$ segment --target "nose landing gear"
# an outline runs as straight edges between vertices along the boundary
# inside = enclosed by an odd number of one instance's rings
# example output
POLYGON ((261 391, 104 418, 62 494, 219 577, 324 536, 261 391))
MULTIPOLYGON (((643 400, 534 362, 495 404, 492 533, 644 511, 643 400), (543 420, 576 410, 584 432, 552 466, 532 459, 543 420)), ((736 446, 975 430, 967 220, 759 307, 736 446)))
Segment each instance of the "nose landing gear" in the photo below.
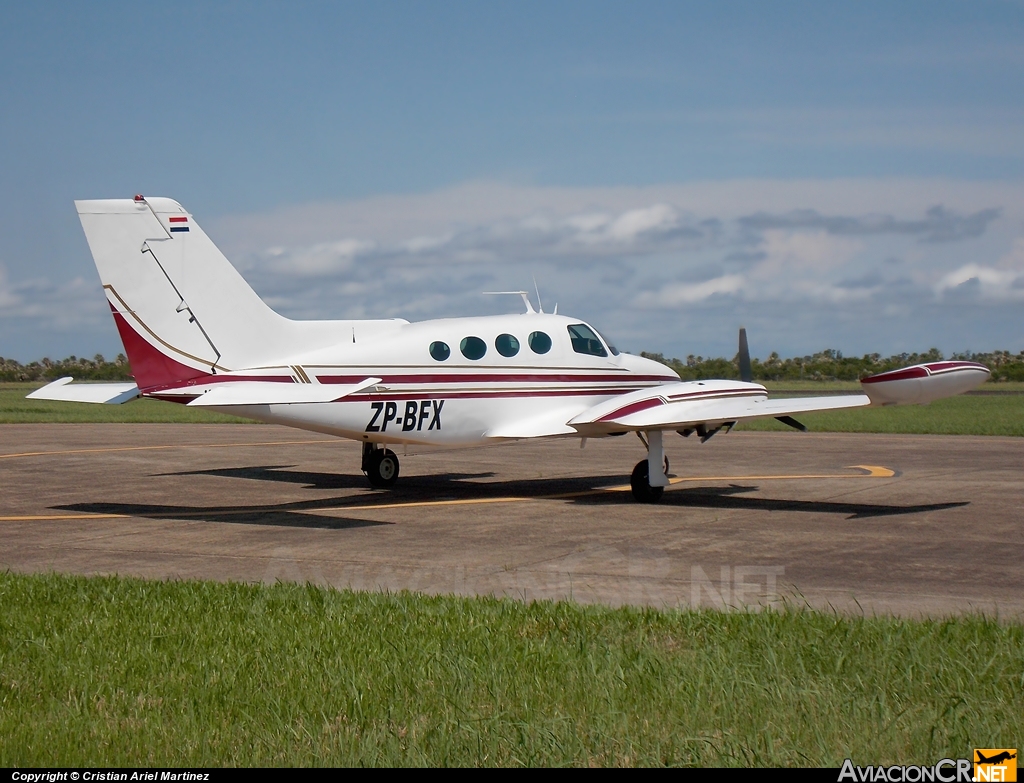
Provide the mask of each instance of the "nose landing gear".
POLYGON ((648 448, 648 457, 637 464, 632 471, 630 484, 632 495, 637 502, 654 503, 660 500, 668 483, 669 461, 664 452, 661 431, 648 431, 646 440, 641 432, 636 433, 648 448))
POLYGON ((377 448, 377 444, 369 443, 364 443, 362 454, 362 469, 372 487, 379 488, 389 488, 397 481, 399 474, 399 460, 394 452, 385 448, 377 448))

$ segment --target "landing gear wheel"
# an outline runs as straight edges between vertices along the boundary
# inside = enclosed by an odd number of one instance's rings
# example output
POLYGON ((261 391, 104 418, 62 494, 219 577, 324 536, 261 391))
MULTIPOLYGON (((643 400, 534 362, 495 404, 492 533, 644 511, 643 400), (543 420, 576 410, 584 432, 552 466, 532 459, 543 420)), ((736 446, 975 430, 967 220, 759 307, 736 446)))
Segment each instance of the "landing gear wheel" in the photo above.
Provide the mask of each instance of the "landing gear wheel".
POLYGON ((656 503, 661 497, 665 488, 658 486, 652 487, 649 482, 649 475, 648 462, 645 458, 634 467, 631 477, 631 487, 633 498, 639 502, 648 503, 656 503))
POLYGON ((364 470, 371 486, 378 488, 386 488, 391 486, 397 481, 399 474, 399 461, 394 451, 383 449, 376 449, 369 454, 365 462, 364 470))

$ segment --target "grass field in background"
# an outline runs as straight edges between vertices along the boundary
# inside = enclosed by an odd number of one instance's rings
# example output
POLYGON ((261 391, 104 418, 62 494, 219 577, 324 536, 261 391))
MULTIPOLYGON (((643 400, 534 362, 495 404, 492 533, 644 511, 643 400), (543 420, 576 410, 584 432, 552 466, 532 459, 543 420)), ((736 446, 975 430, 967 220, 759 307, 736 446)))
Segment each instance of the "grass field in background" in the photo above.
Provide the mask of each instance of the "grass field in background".
MULTIPOLYGON (((804 414, 797 417, 813 431, 828 432, 926 433, 1024 436, 1024 384, 1000 383, 983 386, 984 391, 998 391, 1002 394, 970 395, 941 400, 926 406, 904 406, 879 409, 862 409, 804 414)), ((104 405, 26 400, 24 396, 41 384, 29 383, 0 384, 0 423, 41 423, 62 422, 93 423, 119 422, 130 423, 243 423, 249 420, 191 408, 178 404, 140 398, 124 405, 104 405)), ((767 384, 772 396, 784 396, 788 393, 826 393, 840 391, 857 392, 859 385, 851 382, 792 381, 767 384)), ((743 423, 739 430, 786 430, 785 426, 770 419, 743 423)))
POLYGON ((249 420, 185 406, 181 404, 149 399, 137 399, 121 405, 114 405, 32 400, 24 399, 27 394, 45 384, 38 383, 0 383, 0 424, 5 423, 245 423, 249 420))
MULTIPOLYGON (((804 380, 789 380, 785 381, 767 381, 762 384, 773 394, 784 394, 789 391, 809 394, 814 393, 857 392, 862 390, 861 384, 856 381, 826 381, 804 380)), ((1024 383, 1018 382, 988 382, 979 387, 976 391, 982 394, 1024 394, 1024 383)))
POLYGON ((737 612, 616 609, 562 603, 337 591, 302 585, 267 586, 6 573, 0 584, 0 766, 515 765, 708 765, 837 766, 849 755, 859 764, 926 763, 967 755, 972 747, 1012 747, 1024 733, 1024 626, 976 616, 934 621, 841 617, 804 610, 737 612))
MULTIPOLYGON (((877 408, 863 408, 795 414, 795 418, 815 432, 852 432, 871 433, 983 435, 1024 436, 1024 394, 1003 395, 965 395, 937 401, 927 405, 918 405, 877 408)), ((789 430, 787 426, 772 419, 763 419, 739 423, 738 431, 789 430)))

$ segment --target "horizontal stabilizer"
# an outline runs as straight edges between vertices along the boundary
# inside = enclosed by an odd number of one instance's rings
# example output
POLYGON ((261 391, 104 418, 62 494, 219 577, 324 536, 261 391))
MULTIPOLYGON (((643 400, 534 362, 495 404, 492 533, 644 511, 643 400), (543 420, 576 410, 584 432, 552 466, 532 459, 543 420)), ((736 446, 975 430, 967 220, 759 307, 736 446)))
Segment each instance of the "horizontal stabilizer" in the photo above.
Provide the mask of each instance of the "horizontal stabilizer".
POLYGON ((135 382, 97 383, 86 383, 72 384, 73 377, 63 377, 27 395, 27 399, 106 404, 122 404, 138 397, 140 392, 135 382))
POLYGON ((195 388, 203 393, 188 403, 189 406, 204 407, 314 403, 327 403, 368 388, 381 382, 381 378, 368 378, 356 384, 341 385, 337 384, 308 384, 248 381, 225 382, 206 389, 195 388))

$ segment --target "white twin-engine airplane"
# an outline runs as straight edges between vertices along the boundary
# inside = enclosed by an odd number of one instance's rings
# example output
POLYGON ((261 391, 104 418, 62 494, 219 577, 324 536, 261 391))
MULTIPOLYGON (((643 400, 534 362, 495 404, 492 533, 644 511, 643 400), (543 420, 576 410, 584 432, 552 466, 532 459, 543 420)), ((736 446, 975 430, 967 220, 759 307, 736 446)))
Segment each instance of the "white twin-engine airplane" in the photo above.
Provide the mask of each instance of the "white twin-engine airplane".
POLYGON ((399 460, 389 445, 457 447, 532 438, 577 437, 582 439, 638 433, 649 454, 632 470, 632 495, 641 502, 655 502, 669 483, 662 433, 696 434, 701 442, 748 419, 773 418, 805 430, 792 416, 805 412, 873 405, 924 403, 970 390, 989 378, 986 366, 965 362, 935 362, 871 376, 862 381, 864 394, 770 400, 764 387, 751 381, 745 334, 740 335, 741 380, 684 381, 661 363, 618 352, 594 328, 579 319, 534 311, 525 293, 526 313, 410 322, 402 320, 293 321, 274 312, 256 294, 177 201, 139 196, 133 199, 77 201, 76 206, 136 382, 71 384, 66 377, 30 394, 29 398, 100 403, 124 403, 140 395, 361 441, 362 469, 373 487, 390 487, 399 476, 399 460))

